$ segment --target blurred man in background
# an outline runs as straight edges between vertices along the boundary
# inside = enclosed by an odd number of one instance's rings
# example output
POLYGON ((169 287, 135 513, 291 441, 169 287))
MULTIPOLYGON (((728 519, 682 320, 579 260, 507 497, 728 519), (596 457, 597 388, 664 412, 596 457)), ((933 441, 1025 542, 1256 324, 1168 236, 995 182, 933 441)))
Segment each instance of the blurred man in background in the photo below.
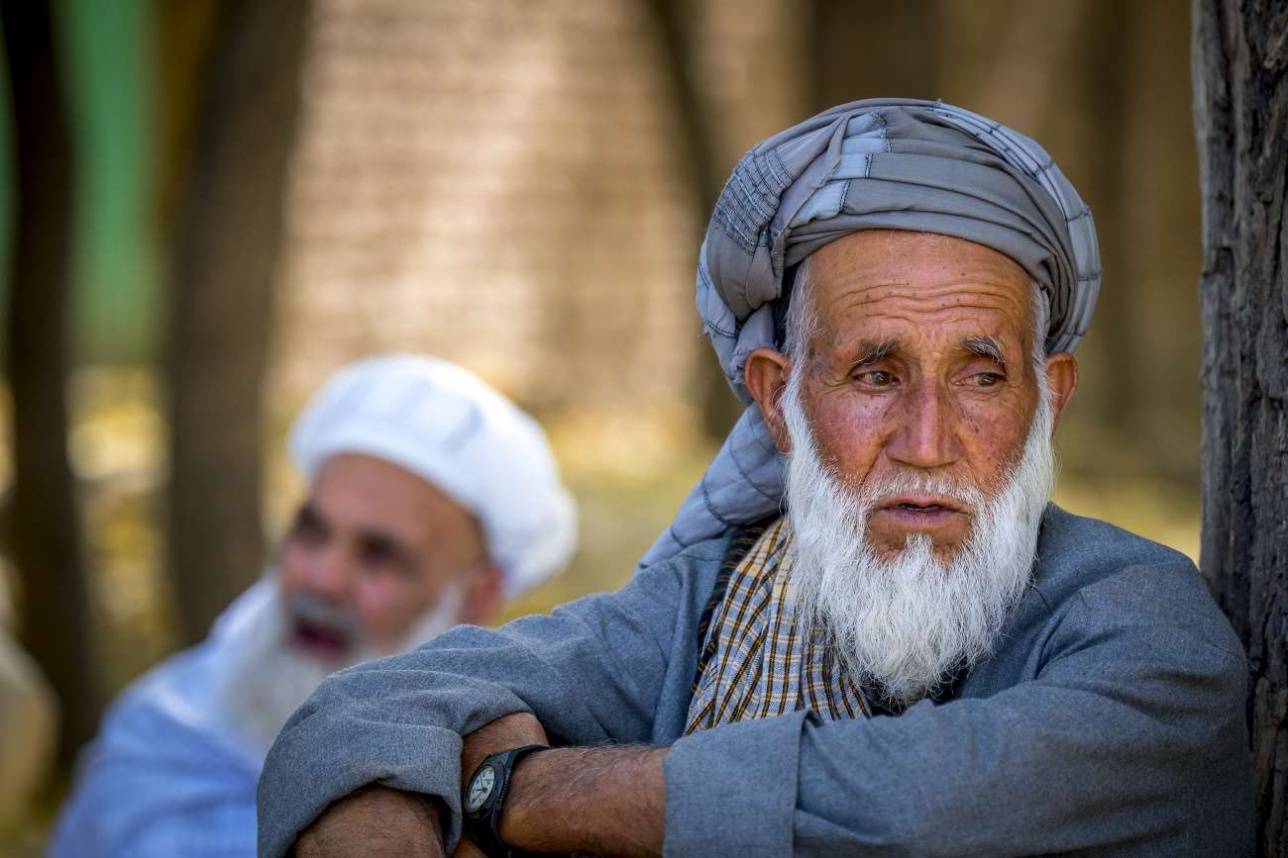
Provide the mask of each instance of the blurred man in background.
POLYGON ((340 372, 317 394, 291 430, 290 454, 310 485, 269 571, 219 617, 207 641, 166 661, 129 688, 106 716, 99 738, 82 756, 77 787, 59 821, 52 856, 253 856, 256 846, 255 788, 266 752, 283 723, 329 672, 373 658, 412 649, 459 623, 487 624, 497 619, 505 599, 541 582, 564 567, 575 545, 575 510, 541 428, 534 420, 465 369, 429 357, 393 356, 364 360, 340 372))

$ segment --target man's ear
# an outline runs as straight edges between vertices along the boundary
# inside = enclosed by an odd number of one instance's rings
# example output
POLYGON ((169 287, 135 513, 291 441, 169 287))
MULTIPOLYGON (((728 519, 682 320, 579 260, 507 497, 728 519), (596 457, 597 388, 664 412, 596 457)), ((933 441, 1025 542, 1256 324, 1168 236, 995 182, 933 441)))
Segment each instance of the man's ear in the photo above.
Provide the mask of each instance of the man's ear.
POLYGON ((744 383, 759 408, 766 425, 780 452, 786 454, 790 452, 790 442, 782 409, 782 399, 791 370, 790 360, 786 355, 767 347, 760 347, 750 354, 744 366, 744 383))
POLYGON ((1058 422, 1061 414, 1073 396, 1078 384, 1078 365, 1073 355, 1065 352, 1048 355, 1046 362, 1046 372, 1052 400, 1053 431, 1058 422))
POLYGON ((474 625, 487 626, 494 625, 500 617, 504 601, 504 580, 500 568, 493 563, 488 562, 469 574, 466 590, 461 609, 460 622, 474 625))

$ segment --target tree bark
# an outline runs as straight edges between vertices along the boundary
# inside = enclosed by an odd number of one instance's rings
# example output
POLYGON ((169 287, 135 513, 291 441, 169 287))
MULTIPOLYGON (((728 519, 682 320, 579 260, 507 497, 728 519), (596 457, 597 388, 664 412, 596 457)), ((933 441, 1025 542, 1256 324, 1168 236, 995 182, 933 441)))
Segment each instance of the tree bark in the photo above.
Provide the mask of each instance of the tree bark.
POLYGON ((1203 265, 1200 292, 1205 338, 1202 373, 1204 403, 1202 567, 1218 600, 1248 649, 1251 671, 1250 719, 1261 851, 1267 855, 1288 855, 1288 210, 1288 7, 1274 0, 1195 0, 1193 54, 1196 125, 1204 206, 1203 265))
POLYGON ((92 735, 100 703, 89 662, 90 619, 75 484, 67 454, 68 408, 66 398, 69 367, 68 308, 72 252, 74 174, 67 105, 55 58, 56 39, 50 4, 6 0, 0 4, 12 93, 16 179, 16 227, 9 268, 9 300, 5 345, 8 381, 12 398, 13 478, 7 509, 7 546, 22 583, 22 641, 51 681, 60 701, 59 762, 68 764, 79 746, 92 735))
POLYGON ((273 315, 273 288, 283 233, 288 160, 293 147, 300 97, 300 79, 310 4, 305 0, 268 3, 247 1, 224 3, 200 109, 194 159, 186 183, 171 273, 168 368, 171 475, 168 490, 168 563, 176 594, 183 638, 192 643, 205 635, 213 618, 260 573, 264 548, 261 520, 261 388, 273 315))

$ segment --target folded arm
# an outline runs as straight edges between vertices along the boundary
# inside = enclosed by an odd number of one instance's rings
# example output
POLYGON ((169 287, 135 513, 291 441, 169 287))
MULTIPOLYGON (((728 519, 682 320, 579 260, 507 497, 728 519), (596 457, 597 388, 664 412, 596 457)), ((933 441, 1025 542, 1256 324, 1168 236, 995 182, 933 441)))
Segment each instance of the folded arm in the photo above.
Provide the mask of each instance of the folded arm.
MULTIPOLYGON (((611 747, 607 748, 555 748, 525 757, 514 769, 500 828, 502 839, 512 848, 535 853, 612 855, 624 858, 651 858, 662 854, 665 805, 663 763, 665 748, 611 747)), ((447 855, 442 835, 442 810, 438 803, 416 794, 370 785, 336 803, 299 837, 295 851, 296 858, 352 858, 356 856, 413 854, 429 858, 447 855)), ((481 853, 462 837, 453 858, 477 858, 481 853)))
POLYGON ((1141 619, 1132 608, 1093 603, 1079 601, 1047 640, 1037 677, 987 697, 918 704, 899 717, 823 724, 803 713, 710 730, 676 741, 666 759, 666 854, 723 856, 841 854, 886 855, 1026 855, 1093 849, 1188 854, 1242 854, 1249 843, 1251 795, 1243 707, 1246 666, 1241 653, 1199 638, 1182 623, 1141 619))
MULTIPOLYGON (((680 739, 666 750, 597 749, 535 753, 517 768, 512 818, 503 820, 503 835, 516 846, 589 849, 621 854, 657 854, 661 837, 667 854, 729 856, 836 854, 894 855, 1031 854, 1097 849, 1109 852, 1147 849, 1174 854, 1240 854, 1251 845, 1251 788, 1243 710, 1246 665, 1234 639, 1200 635, 1160 604, 1149 610, 1133 589, 1141 581, 1126 575, 1114 590, 1077 596, 1041 646, 1036 677, 986 697, 968 697, 937 706, 924 701, 899 717, 822 724, 805 713, 723 726, 680 739)), ((564 735, 575 744, 600 741, 564 735)), ((614 741, 639 741, 621 733, 614 741)))

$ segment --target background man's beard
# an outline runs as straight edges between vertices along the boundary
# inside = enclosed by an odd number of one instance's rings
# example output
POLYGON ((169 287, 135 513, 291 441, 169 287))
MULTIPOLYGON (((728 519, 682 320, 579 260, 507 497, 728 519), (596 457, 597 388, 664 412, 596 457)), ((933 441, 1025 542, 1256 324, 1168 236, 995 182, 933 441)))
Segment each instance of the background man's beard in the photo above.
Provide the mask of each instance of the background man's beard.
MULTIPOLYGON (((359 640, 352 646, 350 654, 340 663, 326 661, 302 652, 292 645, 293 624, 289 614, 294 612, 335 613, 338 609, 330 605, 308 605, 311 600, 321 601, 307 594, 298 594, 291 604, 284 606, 279 586, 274 580, 272 596, 252 608, 253 613, 229 635, 215 691, 215 703, 257 753, 265 755, 283 725, 331 672, 389 654, 359 640)), ((462 581, 452 581, 446 587, 435 605, 418 620, 395 652, 407 651, 456 626, 464 596, 462 581)), ((347 625, 359 627, 355 616, 347 625)))
POLYGON ((883 481, 870 480, 856 490, 839 481, 821 461, 800 402, 801 374, 794 368, 782 402, 792 449, 787 468, 787 500, 796 542, 790 582, 804 628, 818 628, 830 637, 837 655, 856 681, 875 682, 890 701, 905 705, 934 692, 955 668, 969 669, 991 653, 998 632, 1029 583, 1041 518, 1054 483, 1055 461, 1051 438, 1052 410, 1045 383, 1020 459, 995 497, 986 497, 977 487, 912 470, 883 481), (970 535, 947 561, 936 558, 929 535, 915 534, 897 554, 882 558, 866 535, 868 515, 882 499, 910 491, 944 494, 967 504, 974 512, 970 535))

